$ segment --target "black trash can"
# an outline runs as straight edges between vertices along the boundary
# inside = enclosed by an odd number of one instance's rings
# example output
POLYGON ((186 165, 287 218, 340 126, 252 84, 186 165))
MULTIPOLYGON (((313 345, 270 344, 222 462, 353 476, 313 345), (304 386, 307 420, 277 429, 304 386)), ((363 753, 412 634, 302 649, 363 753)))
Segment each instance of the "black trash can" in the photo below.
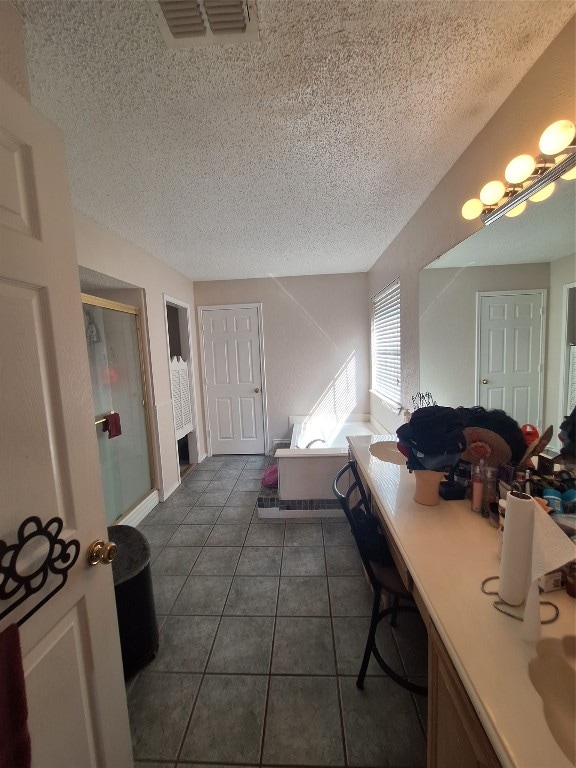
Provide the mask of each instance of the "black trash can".
POLYGON ((158 629, 154 601, 150 567, 150 547, 144 535, 135 528, 125 525, 115 525, 108 528, 109 540, 115 543, 118 549, 117 554, 112 564, 118 622, 125 679, 128 679, 154 658, 158 649, 158 629))

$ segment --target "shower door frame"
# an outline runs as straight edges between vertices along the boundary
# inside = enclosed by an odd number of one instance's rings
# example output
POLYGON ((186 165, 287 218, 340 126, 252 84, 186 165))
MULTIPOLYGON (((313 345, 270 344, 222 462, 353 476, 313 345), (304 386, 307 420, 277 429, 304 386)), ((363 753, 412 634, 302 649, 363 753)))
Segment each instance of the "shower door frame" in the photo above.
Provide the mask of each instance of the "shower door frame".
MULTIPOLYGON (((149 407, 147 373, 145 365, 144 350, 141 322, 141 308, 81 292, 81 303, 134 315, 135 317, 142 388, 142 394, 148 449, 148 460, 151 485, 150 489, 116 520, 114 524, 120 523, 138 507, 157 487, 153 447, 152 432, 149 407)), ((105 415, 95 414, 95 423, 105 415)))

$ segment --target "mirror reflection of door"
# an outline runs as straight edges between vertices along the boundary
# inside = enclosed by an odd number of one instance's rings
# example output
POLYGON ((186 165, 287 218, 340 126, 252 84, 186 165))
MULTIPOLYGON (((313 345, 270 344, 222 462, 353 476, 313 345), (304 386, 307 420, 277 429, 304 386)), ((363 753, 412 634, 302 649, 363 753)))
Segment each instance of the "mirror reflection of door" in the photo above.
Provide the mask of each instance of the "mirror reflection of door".
POLYGON ((488 409, 501 408, 520 424, 530 423, 541 429, 541 389, 543 350, 542 346, 544 297, 543 291, 496 293, 478 294, 478 338, 477 403, 488 409))
POLYGON ((148 428, 146 414, 138 308, 82 294, 82 296, 95 419, 107 524, 116 522, 132 510, 151 490, 153 486, 150 460, 148 428), (119 415, 121 435, 113 438, 105 429, 107 417, 113 412, 119 415))

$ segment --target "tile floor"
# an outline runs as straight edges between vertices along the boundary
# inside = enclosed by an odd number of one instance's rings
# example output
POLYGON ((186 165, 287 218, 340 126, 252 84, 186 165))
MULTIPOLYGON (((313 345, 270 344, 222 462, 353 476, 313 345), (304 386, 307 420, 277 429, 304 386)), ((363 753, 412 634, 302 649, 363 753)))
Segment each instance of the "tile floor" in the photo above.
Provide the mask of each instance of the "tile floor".
MULTIPOLYGON (((160 649, 153 662, 127 683, 135 766, 151 768, 246 766, 387 766, 391 768, 419 768, 425 765, 426 700, 395 685, 372 660, 363 693, 355 685, 369 623, 371 596, 350 531, 344 520, 259 521, 254 507, 267 457, 211 457, 193 469, 168 501, 159 505, 139 526, 151 544, 153 584, 160 631, 160 649)), ((396 631, 381 623, 379 645, 410 676, 421 681, 426 676, 426 634, 417 614, 403 616, 396 631)))

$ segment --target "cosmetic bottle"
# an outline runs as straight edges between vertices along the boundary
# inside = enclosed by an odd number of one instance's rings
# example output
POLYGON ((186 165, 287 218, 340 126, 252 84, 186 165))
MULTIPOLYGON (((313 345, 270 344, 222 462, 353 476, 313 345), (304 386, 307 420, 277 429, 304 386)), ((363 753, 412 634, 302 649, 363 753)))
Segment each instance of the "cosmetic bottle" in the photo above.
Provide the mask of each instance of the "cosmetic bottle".
POLYGON ((482 516, 488 519, 493 526, 497 528, 499 524, 499 514, 498 505, 499 497, 497 475, 497 467, 485 466, 483 474, 483 487, 482 510, 482 516))
POLYGON ((526 472, 524 491, 527 495, 532 495, 532 489, 531 474, 529 469, 527 469, 526 472))
POLYGON ((471 508, 473 512, 482 512, 483 484, 483 459, 480 463, 472 465, 471 484, 471 508))

